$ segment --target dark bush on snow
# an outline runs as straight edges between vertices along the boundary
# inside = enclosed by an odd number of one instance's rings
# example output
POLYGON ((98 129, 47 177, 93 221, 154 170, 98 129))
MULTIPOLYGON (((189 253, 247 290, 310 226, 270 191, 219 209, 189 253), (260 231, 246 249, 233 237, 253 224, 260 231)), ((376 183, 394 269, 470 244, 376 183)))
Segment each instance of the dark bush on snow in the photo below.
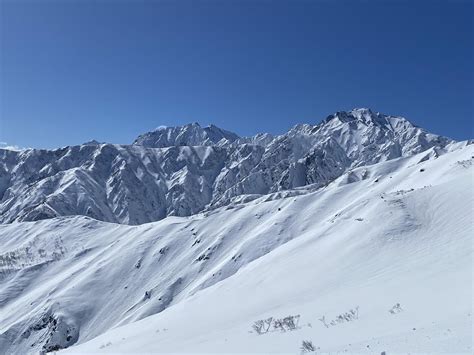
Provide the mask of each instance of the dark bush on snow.
POLYGON ((316 350, 316 349, 313 343, 310 341, 305 340, 305 341, 302 342, 301 348, 300 348, 302 353, 315 352, 316 350))
POLYGON ((284 332, 286 331, 290 331, 298 329, 298 325, 300 317, 300 315, 296 315, 294 316, 288 316, 284 318, 280 319, 273 319, 273 317, 268 318, 264 320, 259 320, 254 323, 252 327, 259 335, 269 332, 273 325, 273 330, 280 330, 284 332))

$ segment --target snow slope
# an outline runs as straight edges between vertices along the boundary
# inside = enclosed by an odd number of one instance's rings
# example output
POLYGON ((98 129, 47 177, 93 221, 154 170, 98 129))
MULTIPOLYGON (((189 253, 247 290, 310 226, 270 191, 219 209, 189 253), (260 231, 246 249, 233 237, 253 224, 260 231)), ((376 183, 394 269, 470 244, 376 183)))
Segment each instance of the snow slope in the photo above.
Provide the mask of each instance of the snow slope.
POLYGON ((106 223, 81 216, 0 225, 0 353, 23 354, 72 346, 65 353, 116 353, 201 352, 298 353, 302 340, 311 340, 320 351, 343 352, 449 352, 472 353, 473 185, 474 146, 465 142, 448 145, 445 155, 438 156, 434 148, 413 156, 352 168, 323 188, 313 185, 274 193, 246 201, 240 200, 223 207, 188 217, 168 217, 157 222, 135 226, 106 223), (257 334, 252 328, 255 320, 298 315, 300 319, 298 329, 257 334), (346 312, 358 309, 358 318, 346 312), (324 316, 328 327, 318 320, 324 316), (398 302, 400 307, 389 313, 398 302))
POLYGON ((330 116, 317 125, 303 124, 294 127, 286 133, 275 138, 265 133, 245 139, 214 126, 202 128, 197 124, 163 128, 142 135, 131 145, 100 144, 94 141, 81 145, 52 150, 33 150, 15 151, 0 149, 0 224, 16 221, 32 221, 61 216, 82 215, 109 222, 136 225, 159 220, 168 216, 187 216, 227 205, 237 200, 255 198, 271 193, 311 185, 323 186, 353 168, 416 154, 431 149, 432 158, 444 154, 446 146, 454 142, 449 139, 429 133, 401 117, 388 116, 365 109, 356 109, 349 112, 339 112, 330 116))

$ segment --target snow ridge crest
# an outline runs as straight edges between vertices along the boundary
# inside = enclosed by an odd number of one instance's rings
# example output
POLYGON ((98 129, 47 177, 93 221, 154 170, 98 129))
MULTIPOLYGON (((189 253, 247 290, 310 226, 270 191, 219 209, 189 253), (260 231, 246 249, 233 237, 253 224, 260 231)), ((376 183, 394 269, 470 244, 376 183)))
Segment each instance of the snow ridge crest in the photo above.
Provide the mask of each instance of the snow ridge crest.
POLYGON ((203 128, 197 122, 178 127, 163 127, 141 135, 130 145, 119 145, 100 143, 93 141, 77 146, 70 146, 54 150, 39 150, 31 149, 23 151, 0 150, 0 223, 36 220, 68 215, 83 215, 104 221, 134 225, 159 220, 171 215, 186 216, 268 194, 311 185, 316 188, 327 184, 353 168, 417 154, 432 148, 434 157, 443 153, 452 140, 428 132, 414 125, 404 118, 376 113, 366 107, 336 112, 318 124, 298 124, 283 135, 258 134, 252 137, 240 137, 236 134, 212 125, 203 128))

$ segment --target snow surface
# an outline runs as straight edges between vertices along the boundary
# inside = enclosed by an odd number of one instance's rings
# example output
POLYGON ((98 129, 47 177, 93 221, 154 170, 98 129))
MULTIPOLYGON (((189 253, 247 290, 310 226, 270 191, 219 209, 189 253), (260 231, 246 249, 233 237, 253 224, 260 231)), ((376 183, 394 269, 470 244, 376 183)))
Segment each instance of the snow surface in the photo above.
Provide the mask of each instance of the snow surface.
MULTIPOLYGON (((228 205, 188 217, 168 217, 156 222, 134 226, 102 222, 84 216, 62 217, 32 222, 16 222, 0 225, 0 354, 25 354, 70 347, 58 353, 88 354, 93 353, 299 353, 302 340, 312 341, 318 352, 387 353, 399 352, 472 353, 473 191, 474 146, 466 142, 446 146, 442 154, 434 147, 417 154, 364 166, 352 166, 324 187, 316 184, 271 193, 243 196, 228 205), (297 330, 273 330, 259 336, 252 327, 256 320, 283 317, 300 314, 297 330), (358 317, 347 316, 357 308, 358 317), (329 328, 319 320, 324 316, 329 328)), ((308 127, 296 127, 295 132, 307 131, 308 127)), ((192 153, 180 147, 180 154, 192 153)))

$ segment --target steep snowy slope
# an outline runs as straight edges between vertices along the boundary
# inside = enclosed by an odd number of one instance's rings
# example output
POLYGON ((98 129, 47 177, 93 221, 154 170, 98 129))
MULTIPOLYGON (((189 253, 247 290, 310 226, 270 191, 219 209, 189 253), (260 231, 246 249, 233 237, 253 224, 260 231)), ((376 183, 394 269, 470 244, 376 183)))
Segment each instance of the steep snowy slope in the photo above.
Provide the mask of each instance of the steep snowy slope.
POLYGON ((226 152, 216 147, 203 146, 193 147, 172 147, 161 149, 148 149, 132 145, 128 146, 102 144, 68 147, 54 151, 38 150, 29 150, 13 154, 9 151, 0 151, 1 159, 5 166, 2 176, 4 181, 0 206, 0 221, 8 223, 14 220, 36 220, 66 215, 83 215, 106 221, 130 224, 139 224, 161 219, 168 215, 189 215, 200 211, 212 198, 212 185, 225 160, 226 152))
POLYGON ((474 146, 460 143, 448 147, 449 152, 437 158, 434 148, 411 157, 396 159, 370 166, 353 168, 326 186, 313 192, 317 185, 273 193, 243 204, 239 201, 222 208, 188 217, 169 217, 157 222, 136 226, 103 223, 86 217, 63 217, 34 222, 17 222, 0 226, 0 353, 28 354, 43 349, 53 350, 79 343, 65 352, 77 353, 100 352, 279 352, 298 353, 302 340, 310 340, 322 351, 387 352, 472 352, 472 235, 474 146), (297 330, 273 331, 258 336, 252 325, 259 319, 301 314, 297 330))
POLYGON ((264 134, 249 138, 238 138, 236 135, 213 126, 202 128, 197 124, 161 129, 140 136, 133 145, 100 144, 93 141, 83 145, 51 150, 28 150, 17 152, 0 149, 0 222, 29 221, 68 215, 82 215, 105 221, 134 225, 159 220, 167 216, 185 216, 227 205, 237 200, 255 198, 269 193, 291 189, 312 184, 323 186, 355 167, 372 164, 400 157, 407 157, 432 148, 432 158, 442 154, 451 140, 431 134, 413 125, 404 118, 383 115, 366 109, 357 109, 350 112, 339 112, 315 126, 305 124, 296 126, 284 135, 274 137, 264 134))

